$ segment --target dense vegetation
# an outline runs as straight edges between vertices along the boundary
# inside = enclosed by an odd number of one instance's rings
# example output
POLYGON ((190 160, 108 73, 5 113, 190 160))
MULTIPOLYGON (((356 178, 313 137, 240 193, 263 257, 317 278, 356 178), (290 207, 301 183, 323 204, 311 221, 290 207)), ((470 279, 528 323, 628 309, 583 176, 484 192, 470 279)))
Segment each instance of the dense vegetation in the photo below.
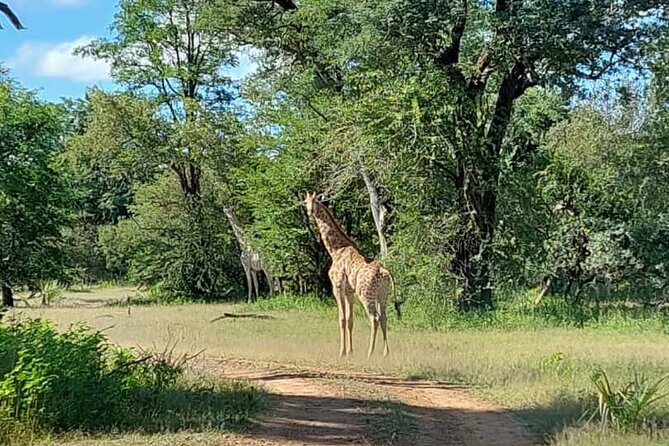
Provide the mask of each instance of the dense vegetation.
POLYGON ((164 297, 221 299, 244 295, 245 282, 239 254, 242 245, 257 251, 278 283, 261 283, 265 290, 280 288, 297 293, 328 291, 328 258, 299 200, 304 191, 326 192, 336 216, 367 255, 381 257, 394 274, 408 311, 430 313, 435 321, 459 312, 509 306, 506 300, 528 295, 538 308, 557 299, 573 314, 626 300, 660 312, 669 292, 669 101, 667 7, 651 0, 586 2, 528 1, 305 1, 299 2, 188 0, 120 0, 111 38, 97 40, 79 52, 111 62, 113 79, 124 89, 113 93, 91 89, 85 98, 56 104, 43 103, 4 74, 0 82, 0 271, 4 305, 11 305, 17 288, 36 289, 41 280, 56 279, 68 284, 116 279, 147 285, 164 297), (257 68, 241 81, 227 75, 248 54, 257 68))
POLYGON ((101 333, 92 331, 81 325, 60 334, 51 323, 35 320, 0 326, 0 441, 4 444, 27 444, 31 432, 56 433, 76 429, 87 432, 112 431, 157 432, 208 427, 228 431, 245 427, 251 415, 263 407, 262 393, 250 386, 239 383, 220 382, 212 384, 192 382, 182 375, 187 356, 177 356, 168 351, 139 356, 132 350, 112 347, 101 333))

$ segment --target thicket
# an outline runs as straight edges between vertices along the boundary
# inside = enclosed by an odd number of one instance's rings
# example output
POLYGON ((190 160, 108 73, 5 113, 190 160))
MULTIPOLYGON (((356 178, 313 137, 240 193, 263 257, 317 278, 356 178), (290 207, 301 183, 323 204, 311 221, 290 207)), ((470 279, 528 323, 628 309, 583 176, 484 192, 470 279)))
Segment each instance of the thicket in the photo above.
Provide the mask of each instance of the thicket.
POLYGON ((139 354, 131 350, 111 346, 104 335, 81 325, 71 327, 68 331, 60 332, 49 322, 41 320, 27 320, 0 325, 0 440, 4 444, 19 443, 34 434, 57 434, 73 430, 89 432, 129 430, 141 432, 174 431, 193 428, 232 430, 243 428, 252 414, 264 407, 262 393, 250 386, 241 383, 190 381, 183 374, 188 356, 174 354, 170 351, 139 354))

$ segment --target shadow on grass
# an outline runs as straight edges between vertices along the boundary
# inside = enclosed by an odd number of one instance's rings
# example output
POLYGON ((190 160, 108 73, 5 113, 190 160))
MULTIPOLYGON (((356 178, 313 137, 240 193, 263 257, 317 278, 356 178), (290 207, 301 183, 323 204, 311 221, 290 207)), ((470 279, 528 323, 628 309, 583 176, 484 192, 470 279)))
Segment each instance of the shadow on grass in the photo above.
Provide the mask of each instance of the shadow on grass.
POLYGON ((252 376, 253 379, 262 382, 268 382, 286 379, 337 379, 350 380, 363 383, 396 388, 419 389, 466 390, 467 386, 440 381, 430 381, 410 378, 406 379, 391 376, 387 376, 364 373, 331 371, 327 372, 315 371, 298 371, 279 370, 272 372, 264 372, 260 375, 252 376))
POLYGON ((531 435, 520 425, 512 421, 506 412, 455 408, 449 407, 437 408, 397 401, 392 402, 354 398, 343 398, 309 395, 274 395, 275 410, 248 433, 249 437, 274 444, 334 445, 364 444, 375 445, 448 445, 525 446, 542 444, 540 437, 531 435))
POLYGON ((174 433, 183 431, 204 432, 242 432, 247 430, 260 415, 271 407, 271 402, 267 393, 258 387, 247 383, 227 380, 206 381, 184 380, 162 388, 136 389, 119 393, 115 400, 109 400, 107 405, 86 410, 85 401, 78 400, 76 405, 66 405, 59 407, 61 417, 68 411, 71 416, 61 419, 58 425, 49 426, 49 423, 39 426, 36 431, 52 432, 59 436, 74 432, 81 432, 92 435, 135 433, 147 434, 174 433))
MULTIPOLYGON (((415 403, 392 401, 391 405, 380 406, 381 401, 352 398, 338 398, 314 396, 277 395, 273 397, 276 410, 249 433, 255 438, 274 441, 278 444, 292 443, 316 445, 377 444, 412 445, 455 445, 466 444, 486 446, 520 446, 545 444, 565 429, 580 426, 582 413, 586 408, 585 403, 565 398, 558 399, 548 406, 516 411, 506 411, 453 407, 434 408, 415 403)), ((431 386, 417 386, 421 392, 431 386)))
POLYGON ((332 444, 418 444, 423 445, 460 444, 510 446, 535 445, 544 444, 565 430, 586 425, 583 414, 593 407, 594 400, 580 398, 574 395, 559 395, 550 404, 519 410, 490 410, 476 405, 475 401, 457 402, 466 386, 441 382, 417 381, 360 373, 314 372, 279 369, 271 371, 262 371, 246 377, 260 383, 296 379, 298 383, 305 379, 342 378, 388 388, 408 396, 403 402, 392 400, 392 405, 378 410, 378 401, 355 398, 336 398, 313 395, 301 395, 301 390, 295 391, 300 395, 272 395, 277 409, 251 433, 254 437, 273 440, 280 444, 295 441, 299 443, 319 445, 332 444), (387 434, 383 439, 371 434, 376 431, 387 434), (409 395, 422 396, 415 400, 409 395), (426 405, 426 398, 433 402, 426 405))
POLYGON ((267 394, 258 388, 241 383, 230 382, 224 385, 216 384, 209 386, 179 384, 173 388, 149 392, 135 392, 131 397, 131 407, 120 426, 100 426, 105 430, 109 428, 150 433, 188 431, 214 431, 239 432, 247 430, 255 418, 270 407, 270 401, 267 394))
POLYGON ((515 420, 511 411, 489 410, 487 405, 480 406, 474 401, 457 401, 464 396, 462 386, 439 382, 415 381, 386 376, 352 372, 341 373, 279 369, 242 372, 235 377, 275 386, 280 382, 281 394, 271 394, 274 410, 247 434, 257 440, 278 444, 339 445, 351 444, 434 445, 463 445, 521 446, 542 444, 542 435, 535 435, 515 420), (351 386, 346 397, 324 393, 319 381, 325 379, 343 379, 339 384, 346 388, 346 381, 370 384, 369 390, 383 390, 379 395, 390 395, 392 400, 355 397, 355 385, 351 386), (311 380, 316 385, 308 385, 311 380))
POLYGON ((276 444, 341 445, 349 444, 438 445, 458 445, 462 444, 500 446, 538 445, 558 435, 565 428, 577 425, 587 403, 564 396, 556 399, 550 405, 512 411, 489 410, 447 399, 426 403, 437 394, 454 396, 448 390, 461 390, 461 386, 432 382, 408 381, 385 376, 347 375, 342 377, 384 388, 400 389, 408 395, 423 396, 417 399, 403 397, 403 401, 321 395, 317 387, 304 388, 304 380, 338 377, 336 373, 326 374, 298 371, 277 370, 272 372, 265 371, 245 377, 255 382, 264 383, 294 379, 294 389, 288 394, 270 394, 244 381, 209 379, 201 376, 161 389, 134 392, 128 395, 124 412, 118 419, 103 420, 86 431, 91 433, 126 432, 151 434, 182 432, 244 432, 249 439, 276 444))
POLYGON ((586 413, 590 410, 594 408, 595 401, 563 395, 555 398, 550 404, 543 406, 537 406, 524 409, 520 409, 512 411, 513 417, 519 421, 527 425, 532 432, 546 439, 554 438, 565 429, 586 424, 587 418, 586 413))

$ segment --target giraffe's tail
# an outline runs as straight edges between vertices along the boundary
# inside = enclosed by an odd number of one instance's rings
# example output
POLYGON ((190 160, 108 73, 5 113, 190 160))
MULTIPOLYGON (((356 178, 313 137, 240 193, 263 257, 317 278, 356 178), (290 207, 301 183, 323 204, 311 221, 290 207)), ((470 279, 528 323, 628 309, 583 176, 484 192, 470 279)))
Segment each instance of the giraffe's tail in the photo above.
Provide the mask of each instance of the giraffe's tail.
POLYGON ((402 316, 401 309, 401 305, 405 302, 403 301, 398 301, 397 298, 396 289, 394 281, 392 274, 388 271, 388 276, 390 280, 391 286, 392 284, 393 300, 394 308, 398 318, 399 319, 401 320, 402 316))

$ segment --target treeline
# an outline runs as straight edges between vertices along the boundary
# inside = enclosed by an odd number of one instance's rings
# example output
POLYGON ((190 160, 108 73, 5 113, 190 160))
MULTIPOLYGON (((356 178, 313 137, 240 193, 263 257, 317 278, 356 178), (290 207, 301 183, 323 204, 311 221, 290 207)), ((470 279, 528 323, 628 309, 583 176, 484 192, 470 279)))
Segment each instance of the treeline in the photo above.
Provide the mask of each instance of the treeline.
POLYGON ((580 301, 626 298, 653 305, 669 297, 669 47, 668 8, 653 0, 581 2, 542 1, 307 1, 121 0, 110 38, 95 41, 79 52, 109 61, 120 92, 89 91, 86 98, 57 104, 42 103, 4 74, 0 86, 0 275, 5 305, 11 304, 12 291, 51 278, 68 283, 120 279, 150 286, 163 295, 223 299, 247 294, 245 267, 257 272, 261 291, 328 292, 328 258, 299 200, 306 191, 324 192, 339 221, 367 255, 381 257, 393 273, 403 297, 427 309, 454 308, 463 311, 494 307, 499 290, 536 288, 537 303, 547 294, 580 301), (245 53, 252 57, 255 70, 241 81, 229 76, 245 53))

